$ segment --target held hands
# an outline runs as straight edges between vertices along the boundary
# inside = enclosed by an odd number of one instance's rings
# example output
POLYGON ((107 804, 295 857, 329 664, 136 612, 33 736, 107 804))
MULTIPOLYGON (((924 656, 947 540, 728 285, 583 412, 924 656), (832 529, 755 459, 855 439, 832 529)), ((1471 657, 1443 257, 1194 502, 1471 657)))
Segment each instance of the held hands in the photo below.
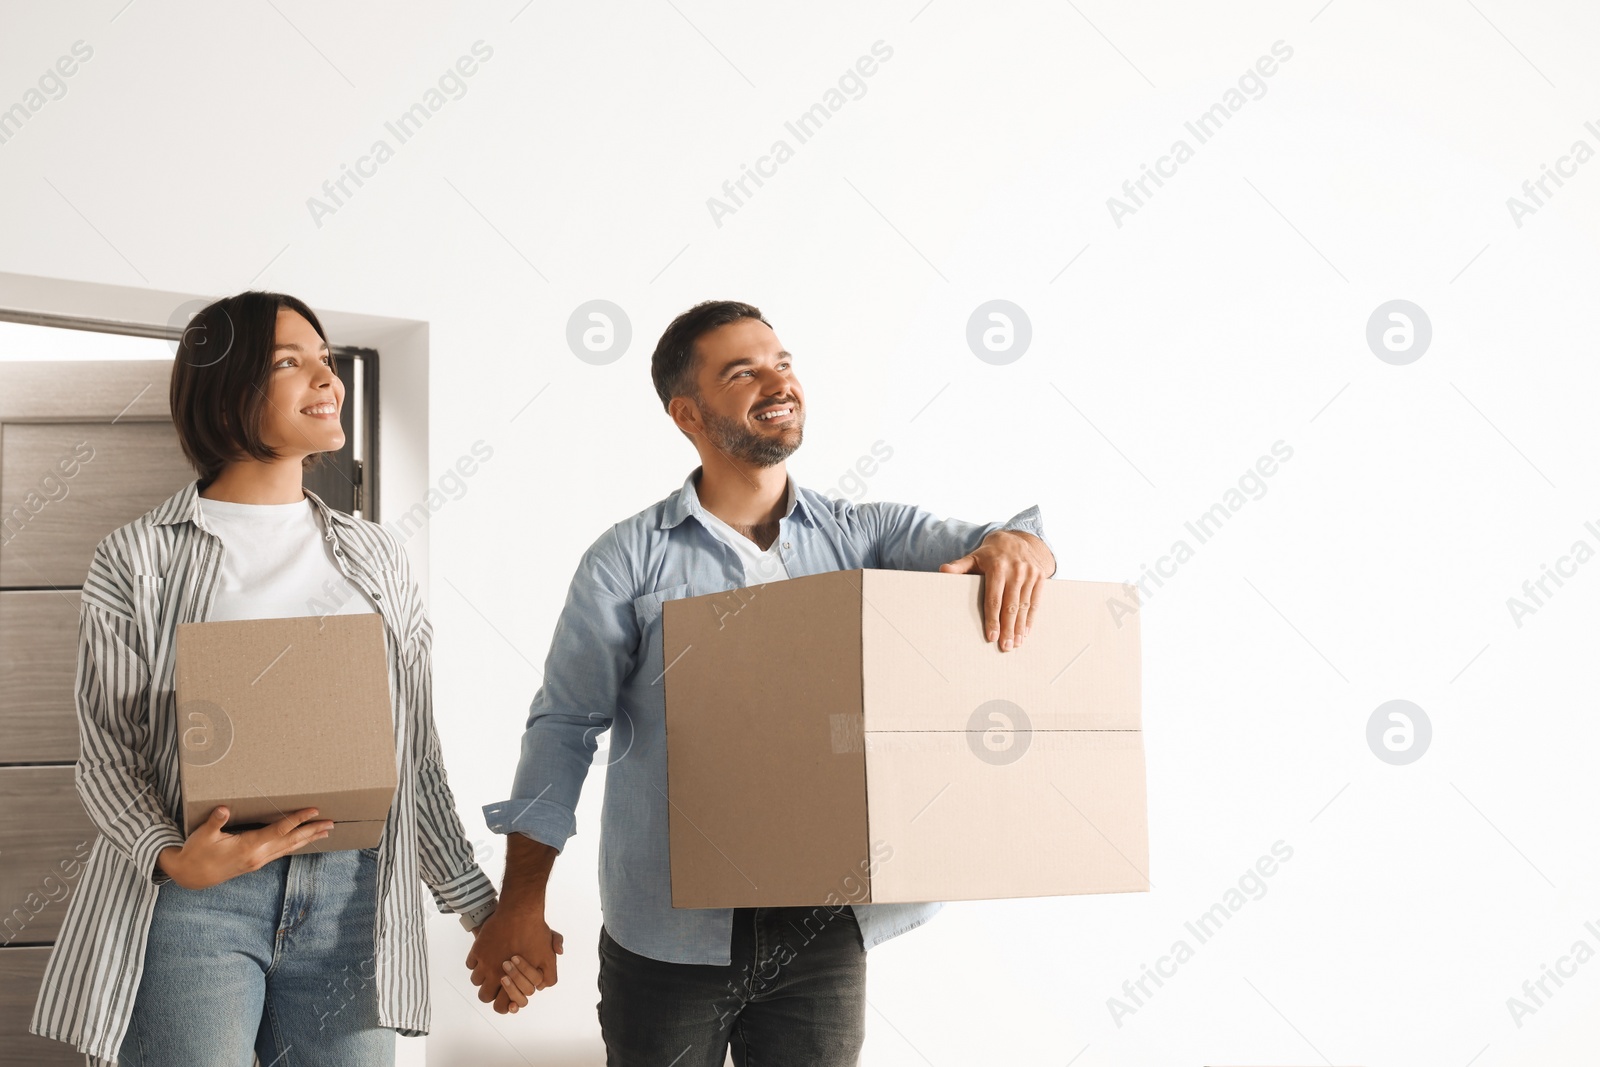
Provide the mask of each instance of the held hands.
POLYGON ((327 836, 335 824, 330 820, 313 821, 319 813, 315 808, 302 809, 260 829, 237 833, 223 831, 229 814, 225 807, 219 806, 188 837, 183 846, 168 846, 160 852, 156 864, 181 888, 193 890, 208 888, 242 874, 251 872, 280 857, 327 836))
POLYGON ((474 943, 466 959, 480 1002, 493 1002, 494 1010, 500 1014, 514 1013, 526 1005, 532 993, 557 983, 557 956, 563 952, 563 935, 550 929, 544 919, 541 906, 511 904, 502 899, 500 905, 476 930, 474 943))
MULTIPOLYGON (((499 1014, 516 1013, 521 1007, 526 1007, 532 995, 545 986, 541 972, 518 955, 513 955, 510 960, 503 963, 502 968, 506 973, 501 976, 499 989, 494 998, 494 1010, 499 1014)), ((561 952, 561 934, 552 932, 553 942, 557 953, 561 952)), ((473 931, 476 936, 478 927, 473 931)))
POLYGON ((1036 601, 1045 581, 1056 570, 1053 554, 1040 538, 1022 531, 999 530, 987 536, 976 551, 939 567, 942 573, 981 573, 984 577, 983 617, 986 641, 998 641, 1001 651, 1008 651, 1020 645, 1030 630, 1033 617, 1037 612, 1036 601))

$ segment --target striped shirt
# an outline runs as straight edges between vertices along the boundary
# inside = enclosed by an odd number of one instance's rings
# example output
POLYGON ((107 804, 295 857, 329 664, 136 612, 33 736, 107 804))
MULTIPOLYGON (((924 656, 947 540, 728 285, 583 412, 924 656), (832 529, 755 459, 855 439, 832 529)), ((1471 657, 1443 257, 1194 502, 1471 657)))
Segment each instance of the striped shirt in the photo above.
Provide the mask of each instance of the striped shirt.
MULTIPOLYGON (((155 863, 162 848, 183 845, 174 682, 176 625, 207 620, 217 591, 223 555, 221 539, 205 526, 195 482, 147 514, 112 533, 97 547, 82 591, 76 693, 81 752, 76 768, 77 791, 99 832, 47 966, 30 1026, 32 1033, 70 1043, 96 1059, 114 1060, 126 1032, 143 968, 145 945, 159 887, 168 880, 155 863)), ((475 862, 446 779, 432 713, 431 628, 400 541, 381 526, 335 511, 307 491, 343 575, 376 604, 383 619, 394 708, 398 784, 380 846, 374 967, 380 1024, 412 1037, 426 1033, 430 1022, 425 927, 419 883, 426 883, 441 912, 469 912, 495 900, 495 888, 475 862)))

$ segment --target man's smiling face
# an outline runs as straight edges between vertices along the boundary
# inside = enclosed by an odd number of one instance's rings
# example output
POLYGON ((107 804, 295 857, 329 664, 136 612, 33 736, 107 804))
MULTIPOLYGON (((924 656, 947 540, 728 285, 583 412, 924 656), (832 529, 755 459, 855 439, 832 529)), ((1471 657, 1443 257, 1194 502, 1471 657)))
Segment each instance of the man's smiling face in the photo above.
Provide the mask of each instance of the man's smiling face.
POLYGON ((793 359, 768 325, 757 319, 741 319, 704 334, 696 343, 694 370, 696 393, 691 399, 698 408, 708 442, 731 458, 759 467, 770 467, 787 459, 802 443, 805 412, 803 391, 793 369, 793 359))

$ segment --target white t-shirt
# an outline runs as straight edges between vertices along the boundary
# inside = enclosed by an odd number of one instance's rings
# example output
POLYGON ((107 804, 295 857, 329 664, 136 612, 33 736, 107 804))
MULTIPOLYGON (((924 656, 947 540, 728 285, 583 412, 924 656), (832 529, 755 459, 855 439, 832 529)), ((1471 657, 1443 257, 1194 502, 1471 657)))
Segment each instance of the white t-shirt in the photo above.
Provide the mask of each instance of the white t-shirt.
POLYGON ((753 541, 733 528, 709 511, 704 511, 705 515, 715 535, 735 549, 739 556, 745 572, 747 587, 760 585, 768 582, 788 579, 790 576, 780 554, 780 540, 776 538, 768 549, 763 550, 753 541))
POLYGON ((197 498, 206 527, 223 541, 224 553, 220 577, 209 620, 214 621, 372 613, 377 608, 359 588, 348 581, 340 571, 309 499, 289 504, 248 504, 197 498))

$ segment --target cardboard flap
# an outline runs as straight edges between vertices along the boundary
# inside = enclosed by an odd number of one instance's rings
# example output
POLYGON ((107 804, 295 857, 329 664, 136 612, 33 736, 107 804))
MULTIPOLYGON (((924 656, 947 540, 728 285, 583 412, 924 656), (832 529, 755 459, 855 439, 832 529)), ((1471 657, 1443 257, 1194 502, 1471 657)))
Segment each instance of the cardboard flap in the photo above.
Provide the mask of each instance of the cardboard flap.
POLYGON ((1122 585, 1049 579, 1040 593, 1032 632, 1024 644, 1007 653, 982 639, 982 576, 871 570, 863 572, 864 715, 866 732, 913 730, 988 730, 996 720, 982 707, 998 700, 1017 706, 1032 731, 1063 729, 1140 730, 1140 637, 1138 614, 1114 620, 1106 601, 1126 597, 1122 585))
POLYGON ((867 769, 871 785, 870 830, 873 842, 888 853, 870 879, 873 903, 1148 891, 1149 869, 1142 734, 1057 731, 1016 739, 1012 750, 998 754, 974 745, 970 735, 948 731, 868 734, 867 769))

